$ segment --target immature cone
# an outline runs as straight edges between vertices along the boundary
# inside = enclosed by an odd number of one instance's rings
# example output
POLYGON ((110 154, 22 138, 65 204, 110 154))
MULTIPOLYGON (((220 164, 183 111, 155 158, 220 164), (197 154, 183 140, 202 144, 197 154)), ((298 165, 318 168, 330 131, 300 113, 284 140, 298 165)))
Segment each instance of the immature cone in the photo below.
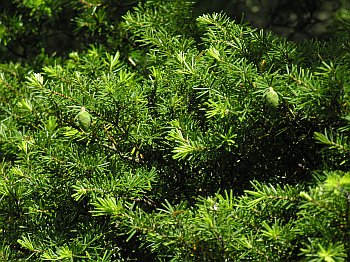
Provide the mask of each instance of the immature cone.
POLYGON ((265 101, 268 107, 272 108, 274 109, 278 107, 279 103, 279 99, 278 95, 271 86, 266 91, 264 95, 265 101))
POLYGON ((75 119, 79 126, 85 131, 87 131, 89 128, 91 124, 91 118, 90 114, 86 111, 85 107, 82 107, 80 112, 76 115, 75 119))

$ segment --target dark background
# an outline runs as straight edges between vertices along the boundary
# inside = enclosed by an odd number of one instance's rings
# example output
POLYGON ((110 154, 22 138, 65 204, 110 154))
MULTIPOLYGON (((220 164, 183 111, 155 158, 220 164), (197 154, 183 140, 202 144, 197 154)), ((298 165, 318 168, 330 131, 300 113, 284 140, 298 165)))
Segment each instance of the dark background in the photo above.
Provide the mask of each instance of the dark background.
POLYGON ((243 21, 249 23, 255 27, 269 29, 292 40, 299 41, 313 37, 324 38, 330 37, 335 27, 334 20, 337 11, 341 8, 349 8, 350 1, 342 0, 333 0, 329 1, 323 0, 198 0, 195 6, 195 13, 199 15, 204 13, 217 12, 223 11, 237 21, 243 21))

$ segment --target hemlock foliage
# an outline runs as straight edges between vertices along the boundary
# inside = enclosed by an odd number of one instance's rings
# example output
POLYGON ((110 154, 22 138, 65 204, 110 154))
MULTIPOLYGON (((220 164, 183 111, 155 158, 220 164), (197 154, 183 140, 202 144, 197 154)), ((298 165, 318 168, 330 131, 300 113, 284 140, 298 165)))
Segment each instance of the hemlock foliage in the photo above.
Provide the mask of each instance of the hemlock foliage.
MULTIPOLYGON (((79 26, 83 19, 92 19, 84 33, 96 44, 83 46, 80 51, 71 51, 67 57, 48 56, 44 50, 33 60, 9 61, 0 65, 0 174, 0 228, 1 232, 0 258, 4 261, 321 261, 345 261, 350 257, 349 235, 350 231, 349 94, 349 34, 349 13, 342 9, 339 18, 339 31, 329 42, 312 40, 297 44, 268 32, 237 23, 221 13, 208 14, 195 18, 192 14, 192 4, 184 0, 142 2, 111 25, 113 11, 105 1, 74 1, 68 6, 83 5, 91 17, 80 14, 74 19, 79 26)), ((1 45, 20 48, 18 41, 23 35, 31 34, 36 26, 26 24, 27 28, 9 31, 11 22, 17 25, 24 16, 9 13, 0 25, 1 45)), ((62 6, 53 1, 22 1, 23 8, 30 8, 30 22, 36 23, 55 15, 62 6)), ((9 6, 19 5, 19 1, 7 1, 9 6)))

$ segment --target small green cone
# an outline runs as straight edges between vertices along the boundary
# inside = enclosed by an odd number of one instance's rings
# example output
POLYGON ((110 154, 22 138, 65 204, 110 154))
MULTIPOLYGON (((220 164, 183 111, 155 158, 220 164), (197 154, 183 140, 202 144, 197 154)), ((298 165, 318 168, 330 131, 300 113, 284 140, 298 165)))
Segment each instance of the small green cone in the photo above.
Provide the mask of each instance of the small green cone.
POLYGON ((278 107, 279 103, 279 99, 278 95, 271 86, 265 92, 264 96, 265 100, 266 103, 268 107, 272 109, 276 109, 278 107))
POLYGON ((91 124, 91 118, 90 114, 86 111, 85 107, 82 107, 80 112, 76 115, 75 120, 80 127, 85 131, 87 131, 89 128, 91 124))

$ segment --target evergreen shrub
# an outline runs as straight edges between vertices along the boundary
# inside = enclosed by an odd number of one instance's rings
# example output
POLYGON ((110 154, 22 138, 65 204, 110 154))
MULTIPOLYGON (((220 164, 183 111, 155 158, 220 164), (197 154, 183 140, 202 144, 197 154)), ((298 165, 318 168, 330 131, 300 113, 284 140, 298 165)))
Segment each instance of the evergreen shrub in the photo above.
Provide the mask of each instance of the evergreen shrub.
MULTIPOLYGON (((30 60, 15 60, 1 63, 0 82, 0 225, 1 235, 0 258, 5 261, 299 261, 346 261, 349 257, 350 210, 349 115, 349 34, 349 14, 345 9, 340 12, 338 31, 330 41, 311 40, 296 44, 272 33, 235 22, 221 12, 194 17, 191 3, 184 0, 160 0, 141 3, 126 13, 111 27, 114 13, 107 1, 73 1, 71 10, 85 16, 74 5, 82 5, 100 22, 85 32, 89 41, 79 50, 67 50, 67 56, 31 51, 30 60)), ((22 1, 21 5, 32 10, 33 24, 13 34, 3 30, 0 43, 6 45, 33 31, 36 23, 55 13, 56 1, 22 1)), ((20 5, 19 1, 8 1, 8 6, 20 5)), ((7 22, 17 17, 9 12, 7 22)))

